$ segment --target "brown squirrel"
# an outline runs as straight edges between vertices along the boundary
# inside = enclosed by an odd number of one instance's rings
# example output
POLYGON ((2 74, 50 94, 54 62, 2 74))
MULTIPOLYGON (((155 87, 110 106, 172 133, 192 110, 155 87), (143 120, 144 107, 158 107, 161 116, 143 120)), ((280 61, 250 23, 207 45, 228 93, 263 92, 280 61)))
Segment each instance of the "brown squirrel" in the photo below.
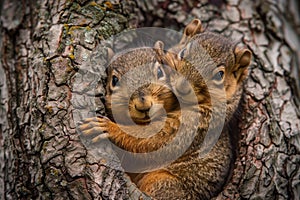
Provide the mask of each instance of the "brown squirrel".
MULTIPOLYGON (((171 162, 159 162, 154 167, 164 164, 161 168, 134 174, 129 174, 138 187, 147 194, 156 199, 209 199, 217 195, 225 184, 232 162, 232 149, 229 132, 226 125, 237 107, 242 93, 241 85, 247 74, 247 67, 250 63, 251 55, 250 50, 237 48, 232 41, 218 34, 203 31, 200 20, 193 20, 186 28, 182 40, 169 52, 164 52, 162 42, 157 42, 154 48, 135 49, 119 56, 111 62, 108 71, 106 106, 111 118, 99 117, 86 119, 79 129, 84 135, 95 135, 93 142, 97 142, 103 138, 108 138, 117 146, 129 152, 140 153, 154 152, 167 145, 177 137, 175 144, 170 149, 168 153, 175 152, 182 148, 183 153, 171 162), (209 128, 215 131, 223 131, 211 150, 203 154, 202 144, 209 128), (190 121, 198 120, 196 129, 189 127, 190 121), (130 73, 134 69, 139 69, 140 66, 146 66, 138 73, 134 72, 130 73), (223 127, 221 118, 225 118, 225 126, 223 127), (225 107, 225 112, 217 113, 225 107), (180 137, 175 136, 182 130, 180 137), (183 115, 185 109, 189 114, 183 115), (142 81, 150 79, 146 84, 142 81), (188 144, 188 148, 182 147, 188 144), (192 138, 191 142, 186 140, 192 138), (119 117, 118 113, 123 113, 119 117)), ((161 157, 150 157, 151 162, 156 159, 163 159, 167 154, 161 157)))
MULTIPOLYGON (((242 93, 242 84, 247 75, 247 69, 251 60, 251 52, 247 49, 237 47, 234 42, 216 33, 201 32, 185 41, 181 50, 176 47, 175 52, 169 52, 165 53, 163 50, 163 43, 158 43, 156 48, 159 61, 175 68, 178 73, 171 75, 170 80, 173 90, 177 98, 182 98, 185 103, 185 107, 189 107, 191 96, 196 95, 199 108, 201 122, 199 123, 198 134, 190 148, 192 153, 185 154, 173 163, 176 167, 172 165, 168 166, 168 170, 174 177, 178 177, 178 181, 183 180, 181 184, 183 196, 171 195, 170 198, 167 195, 162 199, 210 199, 218 194, 226 182, 226 178, 233 163, 232 156, 233 151, 231 141, 231 136, 227 125, 238 106, 242 93), (212 129, 220 127, 222 120, 224 117, 224 126, 221 134, 212 149, 207 153, 206 149, 201 149, 201 145, 204 141, 208 127, 212 129), (201 151, 206 151, 204 157, 196 156, 203 154, 201 151), (213 112, 215 113, 213 119, 209 124, 213 112), (218 112, 219 112, 225 115, 219 115, 218 112), (181 165, 175 165, 179 162, 181 165)), ((178 194, 178 189, 169 194, 178 194)))

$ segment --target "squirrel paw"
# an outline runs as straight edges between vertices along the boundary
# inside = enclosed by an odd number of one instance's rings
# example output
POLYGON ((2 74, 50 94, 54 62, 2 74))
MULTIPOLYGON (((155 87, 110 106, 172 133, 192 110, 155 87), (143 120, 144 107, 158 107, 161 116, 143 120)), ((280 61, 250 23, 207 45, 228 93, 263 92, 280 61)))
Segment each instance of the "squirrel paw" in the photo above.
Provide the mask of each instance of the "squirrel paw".
POLYGON ((108 118, 103 116, 98 116, 100 117, 96 117, 88 118, 84 119, 78 127, 78 130, 83 134, 81 135, 86 136, 93 137, 92 142, 93 143, 99 142, 100 141, 109 137, 109 126, 114 124, 108 118))

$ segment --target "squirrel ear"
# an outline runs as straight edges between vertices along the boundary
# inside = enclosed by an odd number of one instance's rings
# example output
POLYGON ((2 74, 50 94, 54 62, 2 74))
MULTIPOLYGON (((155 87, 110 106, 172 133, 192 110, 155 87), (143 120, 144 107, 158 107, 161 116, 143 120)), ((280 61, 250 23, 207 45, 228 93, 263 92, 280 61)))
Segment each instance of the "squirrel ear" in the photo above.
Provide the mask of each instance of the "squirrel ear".
POLYGON ((199 19, 195 19, 193 20, 188 24, 184 30, 184 33, 181 40, 179 44, 183 44, 187 42, 191 38, 195 35, 199 33, 203 32, 202 24, 200 20, 199 19))
POLYGON ((248 66, 250 64, 252 55, 251 51, 247 49, 242 49, 238 47, 237 46, 235 50, 236 64, 239 65, 239 68, 244 68, 248 66))
POLYGON ((251 61, 252 54, 250 50, 243 48, 236 47, 235 50, 235 56, 236 60, 235 67, 233 70, 233 73, 238 82, 243 81, 246 76, 247 72, 247 68, 249 65, 251 61))
POLYGON ((156 56, 159 61, 161 62, 165 54, 164 49, 164 43, 161 41, 157 41, 156 43, 155 41, 154 50, 156 52, 156 56))
POLYGON ((114 55, 115 54, 111 48, 107 47, 107 55, 109 62, 111 60, 114 55))

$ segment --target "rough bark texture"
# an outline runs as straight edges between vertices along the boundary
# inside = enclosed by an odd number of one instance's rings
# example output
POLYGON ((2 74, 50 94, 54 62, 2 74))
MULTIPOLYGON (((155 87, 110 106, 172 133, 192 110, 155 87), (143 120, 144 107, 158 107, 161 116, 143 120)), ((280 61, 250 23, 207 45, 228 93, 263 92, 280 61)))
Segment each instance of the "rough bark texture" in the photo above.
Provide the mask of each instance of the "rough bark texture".
POLYGON ((241 132, 237 159, 232 178, 218 199, 297 199, 300 195, 300 100, 299 35, 300 29, 299 4, 297 0, 268 1, 232 0, 225 2, 221 0, 198 1, 180 0, 175 3, 167 0, 133 1, 128 0, 119 2, 107 1, 50 1, 30 1, 6 0, 1 3, 1 32, 0 47, 1 51, 0 78, 0 199, 137 199, 143 195, 131 184, 118 166, 109 150, 103 150, 101 161, 97 160, 85 149, 75 130, 74 116, 82 118, 97 112, 104 112, 101 101, 94 102, 93 96, 102 98, 104 91, 102 82, 91 84, 86 78, 85 67, 89 67, 89 71, 100 80, 104 79, 105 52, 101 46, 101 41, 121 31, 129 26, 159 26, 179 30, 195 17, 200 18, 207 29, 219 32, 238 41, 243 41, 253 52, 254 58, 245 87, 245 92, 242 116, 239 127, 241 132), (95 105, 90 111, 85 108, 91 104, 95 105), (87 59, 91 53, 95 59, 87 59), (93 84, 97 85, 96 91, 93 84))
POLYGON ((85 1, 21 1, 2 1, 1 20, 1 94, 0 133, 1 145, 0 152, 1 158, 0 189, 1 199, 99 199, 107 197, 111 199, 127 199, 129 195, 126 178, 122 172, 104 166, 109 162, 104 159, 99 162, 89 155, 80 140, 76 132, 73 117, 74 106, 71 101, 74 95, 83 91, 73 84, 75 74, 89 61, 85 61, 85 56, 90 54, 100 40, 121 31, 127 27, 127 10, 121 3, 117 3, 101 1, 97 2, 85 1))

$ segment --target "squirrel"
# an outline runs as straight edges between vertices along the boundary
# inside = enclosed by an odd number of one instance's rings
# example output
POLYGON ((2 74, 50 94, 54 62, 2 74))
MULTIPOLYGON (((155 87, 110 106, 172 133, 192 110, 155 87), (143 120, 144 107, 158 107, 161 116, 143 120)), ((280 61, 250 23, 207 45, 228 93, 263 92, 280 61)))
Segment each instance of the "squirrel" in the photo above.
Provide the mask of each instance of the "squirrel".
POLYGON ((166 195, 164 199, 210 199, 216 196, 221 190, 226 183, 226 179, 233 164, 233 151, 232 136, 227 125, 229 124, 239 104, 242 93, 242 84, 247 76, 247 68, 250 64, 252 55, 251 51, 247 49, 238 47, 233 41, 219 34, 201 31, 180 45, 181 48, 175 47, 172 52, 164 52, 163 43, 158 43, 156 48, 160 62, 173 67, 178 73, 171 75, 170 80, 174 92, 177 98, 181 98, 187 108, 192 101, 191 96, 195 95, 199 108, 200 117, 201 121, 198 128, 198 133, 190 148, 193 150, 174 162, 174 168, 171 164, 168 169, 173 176, 178 178, 177 181, 181 181, 182 196, 171 195, 178 194, 178 189, 170 192, 170 198, 166 195), (203 154, 201 147, 208 128, 217 129, 222 127, 224 122, 223 129, 213 148, 202 157, 197 155, 203 154), (209 122, 213 112, 215 113, 213 121, 209 122), (218 115, 219 111, 223 115, 218 115), (221 123, 224 117, 223 123, 221 123))
MULTIPOLYGON (((132 180, 141 191, 156 199, 211 199, 219 193, 226 182, 233 160, 231 138, 229 130, 226 126, 229 122, 239 103, 242 93, 242 84, 247 75, 247 69, 251 60, 251 52, 247 49, 237 47, 232 41, 218 34, 203 31, 200 20, 195 19, 186 27, 181 41, 169 51, 165 53, 163 43, 158 41, 153 48, 143 48, 135 49, 117 57, 113 60, 108 68, 108 75, 106 91, 106 106, 110 117, 97 117, 85 119, 79 128, 83 135, 94 137, 92 142, 97 143, 106 137, 119 147, 134 154, 154 152, 167 145, 176 137, 178 139, 172 147, 169 153, 176 151, 187 143, 188 147, 183 149, 183 153, 171 162, 158 162, 154 167, 159 166, 163 163, 162 167, 149 171, 145 170, 137 173, 129 173, 132 180), (204 154, 201 145, 205 140, 208 129, 216 130, 220 129, 221 133, 214 146, 204 154), (197 127, 193 129, 187 126, 194 119, 198 120, 197 127), (183 125, 183 135, 176 136, 183 125), (185 109, 190 114, 196 114, 198 118, 193 115, 184 115, 185 109), (225 118, 225 126, 222 122, 221 118, 225 118), (193 138, 188 143, 185 138, 193 138), (144 66, 142 70, 138 70, 140 66, 144 66), (219 109, 224 111, 219 114, 219 109)), ((163 158, 153 156, 146 165, 163 158)))

